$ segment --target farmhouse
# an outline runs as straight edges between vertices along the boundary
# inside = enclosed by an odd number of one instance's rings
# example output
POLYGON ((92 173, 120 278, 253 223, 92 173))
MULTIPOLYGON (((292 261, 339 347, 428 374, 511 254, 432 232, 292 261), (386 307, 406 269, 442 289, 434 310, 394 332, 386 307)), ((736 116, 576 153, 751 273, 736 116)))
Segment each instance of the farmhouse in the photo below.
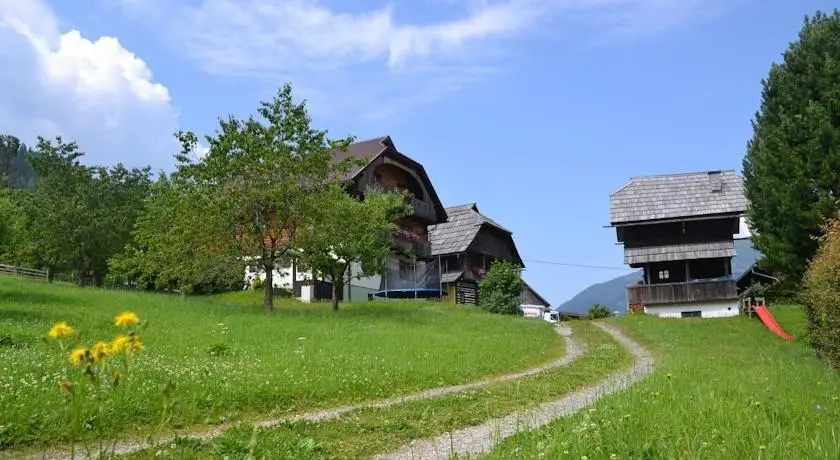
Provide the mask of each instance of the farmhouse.
POLYGON ((617 241, 624 244, 624 262, 634 268, 643 268, 643 280, 627 287, 628 310, 632 311, 671 317, 715 317, 734 316, 739 314, 737 281, 732 277, 732 258, 735 254, 733 235, 739 233, 740 218, 745 212, 747 203, 743 191, 741 177, 729 170, 679 174, 633 177, 629 183, 610 195, 611 227, 616 229, 617 241))
MULTIPOLYGON (((446 293, 445 301, 461 304, 478 304, 478 282, 484 275, 492 264, 497 261, 507 261, 512 262, 524 268, 524 264, 513 241, 512 232, 493 220, 480 213, 475 202, 446 208, 448 220, 444 223, 429 226, 428 231, 432 254, 439 257, 442 271, 441 282, 446 293)), ((525 316, 541 317, 551 305, 534 290, 526 284, 521 297, 521 308, 525 316)))
MULTIPOLYGON (((368 186, 387 190, 400 189, 409 192, 413 214, 396 222, 400 229, 392 235, 393 256, 388 260, 386 272, 382 275, 361 277, 361 267, 357 264, 350 267, 351 283, 346 283, 340 300, 361 300, 371 296, 386 297, 440 297, 440 275, 438 259, 432 253, 427 231, 427 225, 446 222, 447 214, 423 166, 398 150, 389 136, 353 143, 345 152, 335 152, 334 157, 337 162, 350 157, 365 159, 364 165, 349 171, 345 178, 351 183, 347 191, 363 199, 368 186)), ((326 299, 331 297, 331 283, 327 280, 314 280, 311 273, 299 270, 295 262, 289 266, 276 268, 273 278, 274 287, 291 291, 293 295, 304 300, 326 299)), ((256 267, 246 267, 246 277, 265 277, 256 267)))

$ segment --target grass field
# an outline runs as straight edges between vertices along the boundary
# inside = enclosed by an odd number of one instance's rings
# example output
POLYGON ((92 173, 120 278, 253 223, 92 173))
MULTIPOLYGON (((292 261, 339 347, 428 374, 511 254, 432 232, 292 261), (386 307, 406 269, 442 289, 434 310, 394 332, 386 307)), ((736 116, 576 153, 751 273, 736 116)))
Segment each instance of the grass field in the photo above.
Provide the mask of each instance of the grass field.
MULTIPOLYGON (((647 317, 631 317, 612 320, 640 342, 647 345, 657 355, 656 374, 629 390, 602 400, 592 408, 569 418, 556 421, 539 430, 509 438, 487 458, 494 459, 524 458, 615 459, 701 458, 706 459, 840 459, 840 377, 814 356, 804 341, 784 342, 764 327, 757 319, 744 317, 716 320, 669 320, 647 317)), ((804 334, 803 317, 800 308, 780 307, 772 310, 783 328, 798 336, 804 334)))
MULTIPOLYGON (((542 402, 555 399, 629 365, 631 357, 603 331, 586 322, 572 323, 575 339, 587 345, 589 352, 569 365, 516 381, 502 383, 458 394, 396 405, 389 408, 356 410, 337 420, 319 423, 300 422, 288 423, 272 428, 258 430, 255 436, 252 427, 246 424, 229 430, 221 437, 205 442, 183 439, 155 449, 155 458, 179 459, 244 458, 251 452, 255 458, 323 459, 328 458, 352 459, 363 458, 394 449, 407 442, 452 432, 458 429, 479 424, 490 418, 498 417, 533 407, 542 402)), ((130 457, 139 459, 148 457, 147 452, 138 452, 130 457)))
POLYGON ((163 295, 91 290, 0 277, 0 408, 0 449, 51 444, 64 440, 68 432, 61 414, 64 396, 58 386, 68 366, 67 354, 58 352, 54 344, 40 340, 55 322, 65 320, 82 333, 85 344, 114 337, 113 316, 128 309, 150 322, 142 335, 147 350, 138 356, 136 373, 122 386, 129 388, 118 401, 104 406, 100 414, 88 410, 84 421, 89 430, 96 425, 105 435, 132 434, 157 422, 161 408, 154 402, 169 378, 175 383, 176 410, 167 427, 193 426, 298 412, 343 403, 374 399, 436 386, 466 382, 484 376, 527 368, 563 355, 562 342, 545 322, 487 314, 476 309, 427 303, 367 302, 346 306, 336 315, 325 305, 302 305, 285 301, 272 316, 261 311, 259 295, 240 293, 212 298, 180 298, 163 295))

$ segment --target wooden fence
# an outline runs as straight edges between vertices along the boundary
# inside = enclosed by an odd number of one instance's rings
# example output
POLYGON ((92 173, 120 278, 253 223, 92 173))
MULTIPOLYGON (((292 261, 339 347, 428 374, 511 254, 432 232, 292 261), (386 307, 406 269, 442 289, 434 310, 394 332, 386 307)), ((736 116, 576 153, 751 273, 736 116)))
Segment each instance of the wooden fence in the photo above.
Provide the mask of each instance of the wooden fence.
POLYGON ((0 264, 0 274, 24 277, 34 279, 47 280, 47 271, 13 266, 4 264, 0 264))

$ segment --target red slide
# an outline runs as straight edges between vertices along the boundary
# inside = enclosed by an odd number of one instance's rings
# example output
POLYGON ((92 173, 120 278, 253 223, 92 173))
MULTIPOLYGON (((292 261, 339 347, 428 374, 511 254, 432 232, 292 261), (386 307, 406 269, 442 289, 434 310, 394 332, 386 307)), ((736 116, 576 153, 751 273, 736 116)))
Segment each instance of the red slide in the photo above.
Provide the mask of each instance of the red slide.
POLYGON ((781 328, 766 306, 757 306, 753 308, 755 312, 764 324, 772 331, 778 335, 785 340, 792 340, 796 337, 790 335, 781 328))

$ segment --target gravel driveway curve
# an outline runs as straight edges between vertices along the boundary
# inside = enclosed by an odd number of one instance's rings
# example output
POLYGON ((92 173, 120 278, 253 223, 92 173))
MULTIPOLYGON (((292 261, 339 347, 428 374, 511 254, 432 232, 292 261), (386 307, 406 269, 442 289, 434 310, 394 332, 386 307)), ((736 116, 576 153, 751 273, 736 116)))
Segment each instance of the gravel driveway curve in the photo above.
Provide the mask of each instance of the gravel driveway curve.
POLYGON ((628 369, 617 373, 596 384, 574 392, 556 401, 545 403, 532 410, 490 420, 481 425, 467 428, 428 439, 418 441, 405 445, 395 452, 374 457, 377 460, 416 460, 439 459, 444 460, 487 452, 499 441, 517 433, 544 425, 557 418, 568 416, 593 403, 602 397, 628 387, 650 374, 653 370, 654 359, 650 352, 620 332, 616 327, 603 323, 594 323, 608 333, 635 357, 635 363, 628 369))
MULTIPOLYGON (((292 416, 275 418, 251 422, 255 426, 266 428, 290 421, 300 421, 319 422, 337 419, 348 412, 368 408, 385 408, 402 403, 432 398, 466 391, 537 374, 552 369, 570 364, 586 352, 586 345, 573 340, 571 328, 557 323, 554 328, 556 333, 564 338, 565 352, 561 358, 520 372, 505 374, 465 384, 439 387, 404 395, 400 395, 376 401, 340 406, 292 416)), ((161 437, 156 440, 157 445, 165 444, 177 438, 188 438, 202 440, 207 440, 218 437, 238 423, 216 425, 210 428, 176 433, 161 437)), ((71 458, 69 446, 61 448, 54 448, 29 455, 8 451, 0 451, 0 458, 29 459, 76 460, 71 458)), ((117 442, 112 451, 111 442, 106 442, 109 454, 124 455, 139 451, 151 446, 145 440, 135 439, 126 439, 117 442)), ((84 458, 85 446, 77 445, 75 458, 84 458)))

